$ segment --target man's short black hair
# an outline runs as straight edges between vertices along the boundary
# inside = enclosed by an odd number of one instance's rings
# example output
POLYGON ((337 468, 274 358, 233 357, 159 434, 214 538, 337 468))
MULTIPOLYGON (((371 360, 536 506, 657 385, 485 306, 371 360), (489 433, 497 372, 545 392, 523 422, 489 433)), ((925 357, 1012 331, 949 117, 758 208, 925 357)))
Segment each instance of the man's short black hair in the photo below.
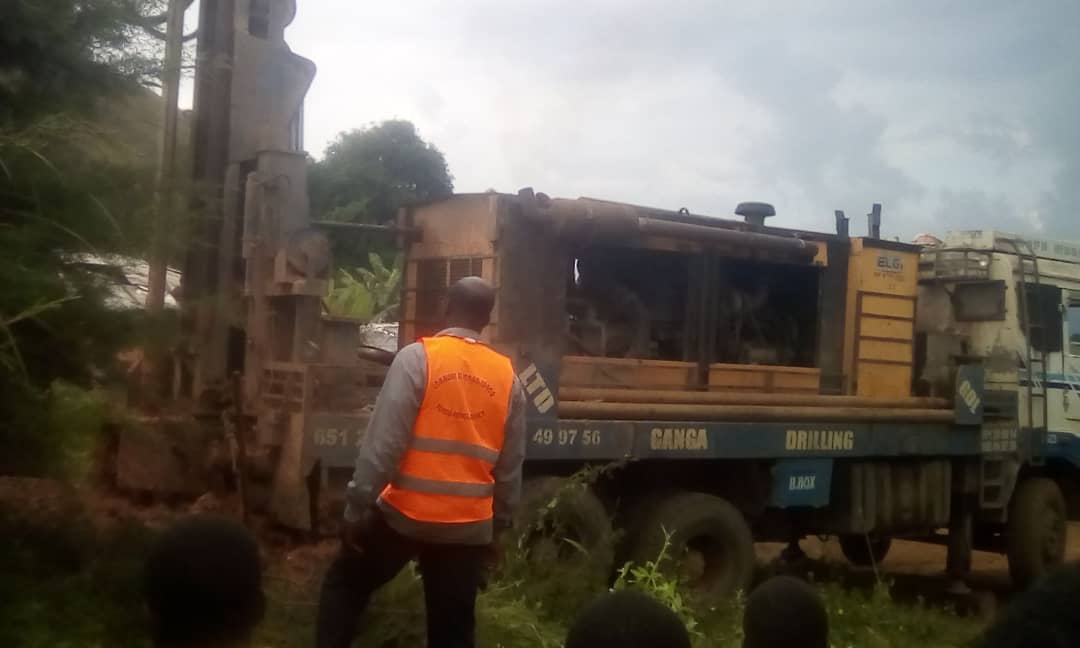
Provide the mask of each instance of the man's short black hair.
POLYGON ((567 636, 565 648, 603 648, 607 646, 625 648, 690 648, 691 642, 684 624, 674 612, 658 601, 644 594, 630 591, 618 591, 602 595, 586 607, 574 622, 567 636))
POLYGON ((806 582, 790 576, 777 576, 767 580, 752 591, 747 601, 743 617, 744 639, 743 648, 828 648, 828 617, 823 603, 817 591, 806 582))
POLYGON ((1076 612, 1077 602, 1080 598, 1080 565, 1073 564, 1059 568, 1012 601, 999 615, 987 630, 978 643, 979 648, 1019 648, 1029 646, 1052 648, 1080 646, 1080 616, 1076 612))
POLYGON ((152 619, 154 638, 157 646, 187 646, 244 640, 261 619, 265 605, 262 587, 259 549, 252 535, 240 524, 224 518, 199 515, 180 520, 156 541, 145 566, 145 596, 152 619))
POLYGON ((467 276, 457 281, 449 287, 447 295, 447 308, 446 317, 448 326, 453 327, 458 326, 472 329, 477 332, 481 332, 489 323, 495 300, 495 291, 490 283, 478 276, 467 276))

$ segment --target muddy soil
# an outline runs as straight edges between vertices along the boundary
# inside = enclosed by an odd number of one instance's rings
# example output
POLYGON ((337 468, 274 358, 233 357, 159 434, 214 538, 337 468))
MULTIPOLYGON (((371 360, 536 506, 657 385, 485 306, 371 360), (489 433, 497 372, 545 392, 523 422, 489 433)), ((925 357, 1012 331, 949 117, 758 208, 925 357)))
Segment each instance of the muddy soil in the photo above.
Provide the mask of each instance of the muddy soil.
MULTIPOLYGON (((136 520, 150 527, 160 528, 181 515, 197 512, 212 512, 239 517, 239 508, 233 499, 219 500, 207 495, 193 503, 151 501, 136 503, 125 497, 92 489, 79 489, 52 480, 0 477, 0 503, 6 510, 23 515, 28 521, 66 515, 75 510, 85 512, 98 528, 106 528, 116 522, 136 520)), ((950 584, 943 574, 947 552, 944 546, 903 540, 894 541, 888 554, 876 573, 873 568, 856 568, 847 563, 836 539, 806 538, 800 544, 808 559, 801 564, 782 568, 811 573, 820 580, 838 581, 855 587, 872 587, 880 578, 889 581, 896 598, 933 601, 947 598, 950 584)), ((303 589, 315 584, 336 548, 337 542, 327 538, 317 543, 303 542, 256 519, 251 522, 266 556, 275 568, 273 576, 303 589)), ((1012 595, 1006 557, 1000 554, 976 551, 973 556, 973 569, 968 584, 995 607, 1012 595)), ((777 568, 779 555, 785 545, 773 543, 758 543, 756 547, 759 564, 767 572, 777 568)), ((1080 562, 1080 526, 1079 522, 1069 524, 1066 559, 1080 562)), ((980 613, 991 612, 983 608, 987 602, 979 602, 980 613)))
MULTIPOLYGON (((880 567, 885 574, 936 578, 941 576, 945 566, 946 550, 944 546, 904 540, 895 540, 880 567)), ((972 565, 972 584, 994 590, 1004 590, 1009 588, 1008 564, 1004 555, 990 552, 974 551, 972 565)), ((834 537, 825 541, 815 538, 806 538, 800 545, 811 561, 837 565, 846 565, 839 543, 834 537)), ((1080 561, 1080 522, 1069 523, 1066 556, 1067 561, 1080 561)), ((783 544, 764 543, 756 545, 759 561, 768 562, 776 559, 783 548, 783 544)))

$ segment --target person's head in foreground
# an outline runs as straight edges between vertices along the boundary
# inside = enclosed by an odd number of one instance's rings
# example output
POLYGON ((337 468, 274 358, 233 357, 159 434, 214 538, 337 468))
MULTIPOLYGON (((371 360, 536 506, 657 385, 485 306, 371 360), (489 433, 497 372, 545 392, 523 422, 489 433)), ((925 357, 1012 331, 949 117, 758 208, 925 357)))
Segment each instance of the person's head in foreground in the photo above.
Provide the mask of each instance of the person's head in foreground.
POLYGON ((261 567, 258 547, 252 535, 241 525, 228 519, 199 515, 180 520, 156 541, 145 566, 144 582, 146 602, 150 613, 153 637, 156 646, 173 648, 198 646, 219 647, 232 646, 245 642, 263 615, 265 603, 261 580, 261 567))
POLYGON ((769 579, 754 589, 747 600, 743 619, 744 637, 743 648, 828 648, 828 617, 822 601, 817 591, 806 582, 790 576, 778 576, 769 579))
POLYGON ((565 648, 602 648, 607 646, 625 648, 689 648, 691 644, 688 632, 679 617, 665 605, 642 593, 627 591, 618 591, 602 595, 586 607, 574 622, 568 633, 565 648))
POLYGON ((1055 648, 1080 646, 1080 616, 1075 612, 1080 596, 1080 565, 1073 564, 1059 568, 1034 585, 1031 589, 1015 598, 997 617, 977 644, 981 648, 1018 648, 1032 646, 1055 648))

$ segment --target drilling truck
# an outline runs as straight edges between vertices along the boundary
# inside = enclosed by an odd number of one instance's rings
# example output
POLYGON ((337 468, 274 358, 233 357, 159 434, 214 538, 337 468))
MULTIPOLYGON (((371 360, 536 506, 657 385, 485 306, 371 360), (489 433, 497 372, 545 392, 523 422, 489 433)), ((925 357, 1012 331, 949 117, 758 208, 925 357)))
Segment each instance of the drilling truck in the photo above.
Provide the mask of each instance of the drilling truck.
POLYGON ((290 528, 313 530, 345 485, 391 354, 362 348, 357 321, 327 316, 321 304, 331 269, 330 238, 360 234, 392 237, 404 252, 399 344, 439 331, 448 285, 465 276, 482 276, 497 288, 496 308, 483 340, 511 358, 528 398, 524 510, 545 503, 582 469, 608 466, 589 485, 559 499, 571 511, 562 533, 601 562, 653 559, 667 544, 690 584, 705 595, 721 597, 750 583, 756 541, 796 542, 806 535, 836 535, 847 558, 860 566, 882 560, 895 536, 947 543, 949 572, 962 579, 974 546, 1006 552, 1016 582, 1027 583, 1063 559, 1065 522, 1076 492, 1077 373, 1072 353, 1080 353, 1076 250, 992 233, 962 234, 930 249, 881 238, 879 205, 870 214, 868 236, 852 237, 846 216, 837 211, 835 233, 810 232, 773 226, 770 204, 742 203, 730 219, 586 198, 562 199, 535 192, 462 194, 404 208, 386 226, 327 224, 309 218, 301 108, 315 65, 288 50, 283 34, 296 9, 291 0, 202 0, 193 139, 196 224, 188 241, 181 296, 184 336, 175 353, 171 402, 118 439, 117 478, 122 488, 195 494, 225 484, 239 488, 244 506, 290 528), (626 532, 616 552, 603 549, 614 525, 626 532))

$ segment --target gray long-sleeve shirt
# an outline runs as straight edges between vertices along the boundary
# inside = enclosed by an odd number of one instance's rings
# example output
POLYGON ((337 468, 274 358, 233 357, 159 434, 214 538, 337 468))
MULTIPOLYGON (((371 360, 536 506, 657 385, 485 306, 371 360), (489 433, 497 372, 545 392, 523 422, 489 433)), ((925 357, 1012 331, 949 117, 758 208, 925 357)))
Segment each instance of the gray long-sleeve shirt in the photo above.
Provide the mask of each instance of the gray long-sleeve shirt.
MULTIPOLYGON (((431 542, 462 544, 486 544, 492 540, 492 524, 430 525, 411 520, 389 506, 378 502, 378 495, 395 476, 412 440, 414 424, 423 398, 427 380, 427 360, 422 343, 412 343, 401 349, 390 367, 376 402, 346 495, 345 520, 354 521, 378 503, 391 527, 404 535, 431 542)), ((515 378, 511 391, 506 420, 504 442, 492 472, 494 480, 494 527, 499 529, 509 527, 520 498, 522 467, 525 451, 525 398, 520 382, 515 378)), ((479 334, 472 330, 451 328, 437 334, 479 339, 479 334)))

